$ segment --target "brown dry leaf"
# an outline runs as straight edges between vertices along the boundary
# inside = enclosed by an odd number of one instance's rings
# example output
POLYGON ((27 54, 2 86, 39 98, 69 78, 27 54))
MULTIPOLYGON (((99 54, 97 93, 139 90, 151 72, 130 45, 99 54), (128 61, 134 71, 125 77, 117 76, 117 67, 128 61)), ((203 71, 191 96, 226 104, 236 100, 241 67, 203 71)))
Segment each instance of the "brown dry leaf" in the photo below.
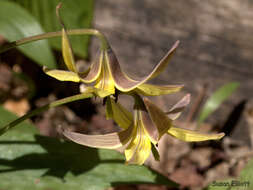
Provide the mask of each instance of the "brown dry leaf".
MULTIPOLYGON (((35 121, 36 125, 39 129, 41 134, 48 136, 52 136, 54 137, 61 136, 61 133, 59 133, 60 130, 66 128, 71 131, 76 131, 84 133, 87 133, 87 129, 86 127, 87 123, 80 118, 71 110, 68 107, 64 106, 60 106, 62 107, 53 108, 43 113, 42 116, 35 121)), ((43 99, 42 101, 39 103, 42 103, 43 99)))
POLYGON ((0 36, 0 45, 1 45, 6 42, 5 38, 1 35, 0 36))
POLYGON ((208 184, 216 180, 222 180, 228 178, 229 174, 229 172, 230 168, 228 163, 224 162, 221 163, 216 166, 217 167, 212 168, 209 170, 208 171, 206 175, 206 183, 208 184))
POLYGON ((5 64, 0 64, 0 89, 1 93, 2 93, 6 92, 10 90, 10 85, 12 78, 12 74, 11 70, 9 66, 5 64))
POLYGON ((197 169, 196 166, 189 162, 183 166, 182 166, 174 171, 170 176, 170 178, 179 184, 184 187, 199 187, 203 186, 204 177, 197 173, 197 169))
POLYGON ((192 151, 189 156, 189 159, 194 162, 198 164, 196 165, 201 169, 207 168, 209 165, 210 167, 211 161, 210 159, 212 154, 212 149, 207 147, 203 147, 205 148, 199 148, 192 150, 192 151))
POLYGON ((231 175, 235 177, 237 177, 241 174, 240 173, 245 167, 248 162, 248 159, 242 159, 240 160, 239 160, 235 163, 230 163, 231 167, 230 165, 231 169, 231 175))
POLYGON ((142 185, 138 185, 138 190, 167 190, 167 187, 166 186, 156 185, 144 184, 142 185))
POLYGON ((22 99, 17 101, 10 99, 4 102, 3 107, 9 111, 14 113, 19 116, 21 116, 28 112, 30 110, 30 106, 28 100, 24 98, 22 99))

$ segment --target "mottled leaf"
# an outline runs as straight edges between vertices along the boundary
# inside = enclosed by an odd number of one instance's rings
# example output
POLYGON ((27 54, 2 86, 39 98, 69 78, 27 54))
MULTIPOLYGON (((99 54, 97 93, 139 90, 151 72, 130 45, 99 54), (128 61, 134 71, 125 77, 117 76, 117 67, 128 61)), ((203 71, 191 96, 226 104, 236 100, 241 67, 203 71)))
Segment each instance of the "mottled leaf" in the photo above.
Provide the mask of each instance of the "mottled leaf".
MULTIPOLYGON (((73 143, 42 136, 36 135, 34 127, 26 122, 24 123, 0 137, 0 189, 23 190, 37 190, 54 189, 67 190, 71 189, 80 190, 103 190, 113 186, 128 184, 140 184, 144 183, 153 184, 163 184, 169 186, 176 186, 176 184, 154 171, 144 166, 128 166, 124 164, 124 156, 115 151, 89 148, 73 143)), ((3 125, 16 117, 5 111, 0 106, 0 124, 3 125)))

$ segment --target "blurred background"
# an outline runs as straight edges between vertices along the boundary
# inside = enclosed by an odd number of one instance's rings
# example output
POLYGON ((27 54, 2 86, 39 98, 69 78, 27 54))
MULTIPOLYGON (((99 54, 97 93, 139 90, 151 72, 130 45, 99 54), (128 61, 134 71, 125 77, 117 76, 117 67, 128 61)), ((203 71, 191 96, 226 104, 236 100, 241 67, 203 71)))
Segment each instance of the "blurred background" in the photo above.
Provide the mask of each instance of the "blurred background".
MULTIPOLYGON (((241 83, 240 87, 235 96, 231 97, 217 112, 215 116, 216 120, 223 120, 228 113, 232 106, 237 104, 243 100, 249 100, 252 96, 253 91, 251 90, 253 69, 251 47, 251 42, 250 42, 252 30, 251 22, 253 14, 251 13, 252 5, 250 1, 219 1, 205 2, 196 0, 171 2, 135 1, 109 1, 100 1, 96 2, 94 18, 93 23, 94 27, 103 31, 108 38, 119 59, 122 66, 131 74, 142 76, 148 73, 160 60, 167 52, 176 40, 180 40, 180 45, 175 55, 172 59, 165 72, 158 78, 153 80, 154 83, 173 84, 186 84, 182 94, 190 92, 194 100, 203 86, 207 85, 207 93, 211 93, 221 86, 229 82, 236 81, 241 83)), ((170 104, 166 100, 164 104, 170 104)))
MULTIPOLYGON (((182 189, 202 189, 215 180, 224 180, 230 178, 237 178, 248 161, 252 156, 253 128, 253 56, 252 52, 253 14, 253 3, 249 0, 216 0, 212 1, 190 0, 167 1, 137 0, 99 0, 95 1, 89 0, 84 1, 78 0, 71 1, 63 0, 62 17, 68 29, 81 28, 94 28, 99 30, 106 36, 122 67, 129 75, 136 78, 144 76, 162 59, 176 41, 180 39, 180 44, 168 67, 160 76, 152 80, 152 84, 185 84, 183 90, 175 94, 151 98, 166 112, 170 107, 187 93, 191 94, 191 103, 180 118, 177 124, 180 127, 208 132, 225 132, 226 136, 221 142, 193 143, 183 143, 169 137, 164 137, 159 145, 161 156, 161 162, 155 162, 153 158, 149 159, 146 164, 167 177, 179 183, 182 189), (213 100, 217 107, 197 128, 196 124, 205 105, 220 87, 233 83, 240 84, 233 90, 227 88, 222 90, 220 96, 213 100), (222 100, 222 95, 227 97, 222 100)), ((20 116, 28 111, 57 99, 79 93, 79 84, 60 82, 46 76, 42 71, 41 66, 45 65, 52 68, 65 68, 60 51, 61 47, 60 39, 53 39, 34 43, 2 53, 0 59, 0 100, 4 108, 15 113, 20 116)), ((61 28, 55 16, 55 10, 58 0, 37 1, 27 0, 0 0, 0 46, 15 40, 45 32, 57 31, 61 28)), ((94 99, 73 103, 59 108, 55 108, 31 119, 43 135, 59 136, 57 129, 58 125, 70 127, 77 131, 92 134, 99 134, 117 130, 113 121, 105 119, 101 100, 94 99)), ((93 38, 74 36, 71 40, 78 65, 87 67, 94 58, 98 50, 98 41, 93 38)), ((118 190, 135 189, 142 190, 169 189, 159 185, 126 185, 112 188, 118 190)), ((130 109, 132 105, 129 99, 122 97, 121 102, 130 109)))

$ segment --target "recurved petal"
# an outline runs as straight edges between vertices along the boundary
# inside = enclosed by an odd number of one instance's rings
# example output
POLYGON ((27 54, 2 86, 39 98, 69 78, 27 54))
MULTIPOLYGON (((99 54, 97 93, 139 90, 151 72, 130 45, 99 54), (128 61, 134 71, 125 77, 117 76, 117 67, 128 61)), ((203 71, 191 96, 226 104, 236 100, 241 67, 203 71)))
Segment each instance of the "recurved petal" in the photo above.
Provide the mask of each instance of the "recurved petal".
POLYGON ((103 51, 98 53, 97 54, 94 61, 93 61, 91 66, 90 67, 88 72, 79 73, 79 74, 81 78, 84 83, 91 83, 98 79, 98 78, 100 75, 102 67, 104 57, 104 53, 103 51))
POLYGON ((151 143, 149 138, 145 133, 144 129, 141 127, 135 127, 131 142, 125 150, 125 152, 126 162, 128 163, 142 165, 149 156, 151 151, 151 143))
POLYGON ((157 144, 159 140, 160 137, 158 128, 156 126, 152 120, 151 119, 148 112, 143 110, 144 111, 140 111, 140 121, 150 139, 152 143, 157 144))
POLYGON ((170 59, 174 53, 179 43, 179 41, 177 41, 166 55, 156 66, 150 74, 140 80, 134 80, 130 78, 124 73, 122 71, 119 64, 117 59, 114 53, 111 49, 106 52, 108 53, 105 54, 108 65, 109 63, 110 72, 111 72, 115 82, 115 86, 121 91, 126 92, 132 90, 138 86, 144 83, 148 80, 155 77, 161 73, 164 70, 168 63, 170 59))
POLYGON ((112 98, 108 97, 106 103, 106 108, 107 118, 111 118, 121 127, 125 129, 127 129, 133 122, 133 117, 131 112, 130 112, 126 109, 119 103, 118 102, 116 103, 112 98))
POLYGON ((158 130, 159 134, 159 140, 163 134, 167 132, 170 127, 172 127, 172 120, 159 108, 148 99, 146 98, 144 98, 144 103, 148 111, 150 117, 153 123, 154 123, 158 130))
POLYGON ((127 143, 130 140, 133 129, 133 126, 130 126, 129 128, 120 132, 107 134, 103 135, 87 135, 74 132, 68 131, 67 130, 63 131, 63 135, 72 141, 79 144, 87 146, 96 148, 100 148, 115 149, 120 147, 127 143))
POLYGON ((181 114, 182 112, 185 108, 190 102, 190 94, 185 95, 179 102, 178 102, 167 112, 166 113, 168 117, 172 120, 174 120, 178 118, 181 114))
POLYGON ((207 134, 199 133, 195 131, 183 129, 175 127, 172 127, 167 131, 169 135, 173 136, 180 140, 188 142, 194 142, 210 140, 218 140, 222 138, 225 134, 224 133, 212 134, 207 134))
POLYGON ((149 79, 151 79, 157 77, 167 66, 171 58, 175 52, 177 47, 178 47, 179 43, 180 43, 178 39, 173 45, 172 47, 162 59, 154 69, 150 75, 149 79))
POLYGON ((44 66, 43 70, 46 74, 56 79, 61 81, 65 81, 80 82, 80 78, 79 77, 76 73, 71 71, 55 70, 50 70, 45 67, 44 66))
POLYGON ((66 32, 64 28, 62 30, 62 52, 64 61, 68 69, 73 72, 77 72, 75 65, 75 64, 72 48, 68 37, 66 32))
POLYGON ((135 90, 136 92, 145 96, 156 96, 168 94, 177 92, 182 89, 184 85, 157 85, 147 84, 146 83, 139 85, 135 90))

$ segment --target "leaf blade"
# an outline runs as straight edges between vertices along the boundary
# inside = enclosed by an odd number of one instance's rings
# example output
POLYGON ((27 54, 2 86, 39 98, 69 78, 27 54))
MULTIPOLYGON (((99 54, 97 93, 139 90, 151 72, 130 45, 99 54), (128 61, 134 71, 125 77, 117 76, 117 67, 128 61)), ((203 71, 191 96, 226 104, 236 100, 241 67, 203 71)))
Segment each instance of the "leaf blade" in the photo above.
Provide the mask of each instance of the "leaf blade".
MULTIPOLYGON (((0 1, 0 34, 4 36, 7 40, 12 41, 38 34, 44 33, 44 32, 39 23, 35 19, 32 15, 31 15, 24 9, 18 5, 14 3, 7 1, 0 1)), ((39 41, 23 45, 18 47, 19 50, 34 61, 43 66, 47 66, 49 68, 56 68, 56 65, 54 57, 51 51, 47 40, 42 40, 44 41, 39 41)))
POLYGON ((0 189, 11 189, 28 190, 36 189, 40 190, 47 189, 60 189, 64 190, 73 189, 79 190, 88 189, 102 190, 114 186, 132 183, 137 184, 141 184, 145 183, 152 184, 160 184, 172 187, 178 186, 176 184, 158 173, 143 166, 128 166, 124 164, 124 157, 116 151, 88 148, 76 144, 71 142, 65 142, 52 138, 36 135, 30 130, 26 131, 27 127, 23 126, 12 130, 0 137, 0 189))
POLYGON ((246 187, 250 189, 252 189, 253 187, 253 181, 252 177, 253 171, 253 159, 251 159, 247 164, 244 169, 240 172, 240 182, 244 183, 244 187, 246 188, 246 187))
POLYGON ((199 125, 212 113, 230 96, 239 86, 239 83, 237 82, 233 82, 226 84, 214 92, 211 97, 209 97, 202 109, 198 117, 198 125, 199 125))
MULTIPOLYGON (((93 0, 77 0, 73 1, 65 0, 45 0, 41 1, 21 0, 16 0, 16 2, 30 12, 39 21, 46 32, 58 31, 62 29, 56 17, 55 9, 58 3, 62 2, 61 15, 62 19, 65 24, 67 29, 82 28, 88 28, 91 26, 91 22, 93 17, 93 10, 94 4, 93 0)), ((69 38, 72 45, 73 51, 77 55, 84 58, 88 57, 88 53, 89 37, 87 36, 70 36, 69 38)), ((61 38, 55 38, 49 40, 50 45, 54 48, 58 50, 62 50, 61 43, 61 38)))

